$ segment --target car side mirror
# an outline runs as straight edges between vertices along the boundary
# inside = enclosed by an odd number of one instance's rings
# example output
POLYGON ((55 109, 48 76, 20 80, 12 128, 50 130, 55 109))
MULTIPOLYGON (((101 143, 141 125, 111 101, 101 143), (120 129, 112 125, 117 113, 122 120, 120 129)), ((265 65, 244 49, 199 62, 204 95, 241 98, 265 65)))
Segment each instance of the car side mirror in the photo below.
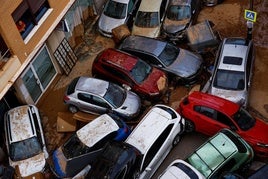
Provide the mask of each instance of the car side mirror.
POLYGON ((131 90, 131 87, 125 84, 121 85, 123 86, 123 88, 129 91, 131 90))

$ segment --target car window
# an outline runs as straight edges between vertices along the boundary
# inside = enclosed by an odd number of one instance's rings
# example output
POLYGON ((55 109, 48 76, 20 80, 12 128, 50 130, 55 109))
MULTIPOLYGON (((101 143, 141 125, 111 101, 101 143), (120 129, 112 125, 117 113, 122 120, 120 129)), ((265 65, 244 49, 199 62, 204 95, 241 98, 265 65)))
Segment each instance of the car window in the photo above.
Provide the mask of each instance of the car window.
POLYGON ((104 96, 105 101, 106 100, 112 105, 116 108, 120 107, 123 103, 125 99, 126 95, 126 92, 121 88, 119 86, 112 83, 109 83, 108 89, 107 90, 104 96))
POLYGON ((159 58, 161 61, 165 66, 169 66, 175 61, 178 56, 180 51, 179 50, 179 49, 170 44, 167 43, 167 44, 162 52, 160 53, 159 58))
POLYGON ((77 95, 79 100, 81 100, 85 102, 90 103, 91 101, 92 95, 85 93, 78 93, 78 95, 77 95))
POLYGON ((237 71, 233 71, 227 70, 218 69, 216 73, 215 80, 214 78, 213 86, 217 87, 217 88, 233 90, 243 90, 245 85, 245 79, 244 72, 237 71))
POLYGON ((169 6, 167 10, 167 14, 166 14, 168 19, 175 20, 181 20, 186 19, 191 17, 191 11, 190 6, 186 5, 172 5, 170 6, 169 6))
POLYGON ((146 12, 138 11, 137 14, 137 16, 135 20, 135 25, 138 27, 153 28, 158 26, 159 24, 159 16, 158 12, 146 12))
POLYGON ((128 13, 130 13, 132 11, 134 4, 133 0, 130 0, 128 6, 128 13))
POLYGON ((233 157, 232 159, 231 159, 225 163, 218 169, 217 170, 213 175, 211 178, 213 179, 217 179, 220 178, 221 175, 226 172, 229 172, 236 164, 237 163, 233 157))
POLYGON ((216 111, 210 108, 203 106, 194 106, 194 111, 195 111, 208 117, 212 119, 215 119, 216 111))
POLYGON ((251 116, 245 109, 241 108, 240 107, 240 111, 239 109, 234 115, 233 118, 234 120, 240 128, 244 131, 246 131, 250 129, 255 126, 256 119, 251 116))
POLYGON ((217 110, 216 120, 223 124, 224 124, 230 127, 235 127, 235 126, 229 117, 222 113, 218 111, 217 110))
POLYGON ((94 96, 92 95, 91 103, 99 106, 107 108, 112 108, 105 102, 107 101, 105 101, 101 98, 97 96, 94 96))
POLYGON ((165 145, 165 141, 168 137, 174 125, 175 124, 170 124, 162 133, 156 140, 152 146, 150 148, 145 156, 142 166, 142 170, 140 171, 144 171, 147 166, 148 166, 155 156, 156 156, 157 152, 159 152, 163 145, 164 143, 165 145))
POLYGON ((138 60, 135 66, 131 69, 130 74, 133 79, 135 79, 136 82, 140 84, 148 77, 152 70, 152 67, 143 61, 139 60, 138 60))
POLYGON ((122 3, 110 0, 106 5, 104 9, 104 14, 107 16, 118 19, 124 19, 126 16, 127 4, 122 3))

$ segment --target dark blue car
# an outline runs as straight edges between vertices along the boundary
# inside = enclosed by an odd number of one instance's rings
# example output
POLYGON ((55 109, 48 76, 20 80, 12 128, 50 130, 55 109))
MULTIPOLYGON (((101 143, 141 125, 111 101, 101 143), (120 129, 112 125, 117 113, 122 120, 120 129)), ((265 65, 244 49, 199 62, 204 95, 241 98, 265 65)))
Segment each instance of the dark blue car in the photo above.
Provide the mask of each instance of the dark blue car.
POLYGON ((77 174, 84 168, 92 163, 102 151, 106 143, 113 140, 117 141, 121 141, 125 139, 129 135, 131 131, 124 121, 118 117, 112 114, 103 114, 92 121, 74 133, 66 142, 53 152, 52 159, 52 163, 51 168, 55 175, 60 178, 66 178, 73 177, 77 174))

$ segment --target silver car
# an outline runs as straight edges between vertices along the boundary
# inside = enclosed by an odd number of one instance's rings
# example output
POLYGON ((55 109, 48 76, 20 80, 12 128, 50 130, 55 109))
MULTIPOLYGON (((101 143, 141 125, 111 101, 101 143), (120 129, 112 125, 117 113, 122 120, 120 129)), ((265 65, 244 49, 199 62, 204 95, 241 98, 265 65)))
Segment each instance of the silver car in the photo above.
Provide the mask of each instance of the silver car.
POLYGON ((218 51, 217 56, 215 60, 214 70, 212 75, 210 79, 207 84, 202 91, 211 94, 227 99, 240 105, 247 108, 248 102, 248 97, 249 91, 252 75, 254 60, 254 54, 253 41, 242 38, 225 38, 222 43, 218 51))
POLYGON ((108 0, 105 5, 103 10, 98 21, 98 29, 100 33, 104 36, 108 37, 112 37, 112 29, 113 29, 123 24, 127 24, 129 26, 133 24, 133 18, 135 15, 135 9, 137 8, 139 0, 108 0))
POLYGON ((81 76, 74 79, 69 85, 65 93, 64 101, 68 106, 69 110, 73 113, 75 113, 79 110, 90 113, 97 114, 102 114, 110 112, 114 113, 126 119, 132 119, 138 115, 141 107, 141 102, 140 97, 136 94, 124 88, 123 88, 116 84, 103 80, 95 78, 89 77, 81 76))

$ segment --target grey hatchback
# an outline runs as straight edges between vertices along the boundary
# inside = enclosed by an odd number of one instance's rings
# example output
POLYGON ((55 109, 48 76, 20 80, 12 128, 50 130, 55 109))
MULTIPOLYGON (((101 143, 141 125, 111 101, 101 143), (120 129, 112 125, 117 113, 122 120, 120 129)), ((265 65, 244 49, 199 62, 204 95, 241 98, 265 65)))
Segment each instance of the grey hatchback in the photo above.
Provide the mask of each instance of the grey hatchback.
POLYGON ((72 113, 76 113, 79 110, 90 113, 97 114, 103 114, 109 112, 111 112, 120 116, 127 120, 133 119, 139 114, 141 106, 141 102, 140 97, 136 94, 116 84, 103 80, 91 77, 80 76, 74 79, 69 85, 65 93, 64 100, 65 104, 68 104, 68 108, 72 113))
POLYGON ((184 49, 177 47, 170 43, 156 39, 142 36, 131 35, 131 36, 126 37, 120 45, 119 49, 129 53, 133 55, 137 56, 148 63, 167 72, 170 79, 180 83, 181 84, 191 84, 196 83, 198 79, 203 70, 203 60, 200 55, 194 53, 184 49))

